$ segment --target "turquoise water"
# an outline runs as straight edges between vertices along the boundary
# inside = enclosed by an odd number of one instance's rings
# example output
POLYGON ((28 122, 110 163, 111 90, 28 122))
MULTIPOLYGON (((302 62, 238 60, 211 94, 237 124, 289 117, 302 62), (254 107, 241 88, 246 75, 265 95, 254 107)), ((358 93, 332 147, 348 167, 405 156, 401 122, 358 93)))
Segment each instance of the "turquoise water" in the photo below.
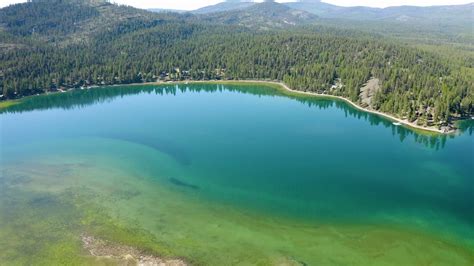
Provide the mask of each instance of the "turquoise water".
MULTIPOLYGON (((420 232, 473 251, 474 245, 474 147, 473 126, 471 122, 465 122, 460 133, 454 136, 428 135, 397 126, 384 118, 358 111, 343 102, 313 97, 292 95, 276 89, 259 85, 182 84, 162 86, 129 86, 93 89, 29 98, 1 112, 1 161, 3 182, 11 185, 3 187, 3 193, 24 188, 37 192, 38 184, 31 186, 31 182, 12 184, 11 177, 19 172, 32 178, 57 176, 51 187, 88 186, 94 179, 107 181, 107 175, 121 176, 108 186, 128 187, 134 181, 130 176, 139 176, 140 182, 149 182, 146 191, 137 188, 132 192, 144 195, 163 188, 175 195, 206 206, 216 204, 226 209, 257 215, 277 221, 289 221, 307 224, 330 224, 336 226, 381 226, 405 232, 420 232), (74 185, 70 185, 69 172, 75 172, 74 185), (94 167, 104 170, 100 175, 92 171, 94 167), (90 172, 90 179, 81 176, 90 172)), ((139 200, 122 204, 131 211, 117 214, 109 203, 109 213, 124 221, 133 216, 139 226, 158 235, 159 227, 152 212, 133 213, 140 205, 139 200)), ((208 264, 206 255, 188 255, 200 263, 208 264)), ((181 224, 173 229, 187 231, 186 224, 181 224)), ((15 208, 6 206, 3 212, 15 212, 15 208)), ((191 239, 194 232, 188 232, 191 239)))

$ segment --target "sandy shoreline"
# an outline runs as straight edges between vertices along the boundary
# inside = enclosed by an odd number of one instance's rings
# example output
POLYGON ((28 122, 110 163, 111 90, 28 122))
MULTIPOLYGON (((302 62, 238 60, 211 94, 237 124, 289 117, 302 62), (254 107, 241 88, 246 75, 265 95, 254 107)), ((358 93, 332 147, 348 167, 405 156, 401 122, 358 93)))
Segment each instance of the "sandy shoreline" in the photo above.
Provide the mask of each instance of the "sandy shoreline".
MULTIPOLYGON (((252 83, 269 84, 278 86, 285 90, 285 91, 297 94, 336 99, 344 101, 356 109, 381 116, 392 121, 413 129, 421 130, 427 132, 443 134, 452 134, 457 131, 453 129, 447 131, 439 129, 435 127, 426 127, 418 125, 407 120, 401 119, 389 114, 374 110, 364 108, 344 97, 327 94, 322 94, 311 92, 295 90, 292 89, 282 82, 261 80, 195 80, 197 81, 190 80, 186 81, 150 82, 126 84, 102 85, 94 85, 94 87, 115 86, 155 85, 178 84, 200 83, 205 84, 214 84, 247 83, 252 83)), ((21 99, 9 100, 1 102, 4 106, 0 105, 0 109, 8 107, 10 102, 20 101, 21 99)), ((58 93, 62 93, 60 92, 50 92, 45 94, 58 93)), ((34 97, 35 95, 26 97, 34 97)))
POLYGON ((433 127, 427 127, 421 126, 403 119, 398 118, 392 115, 378 111, 364 108, 349 100, 341 96, 338 96, 326 94, 322 94, 311 92, 294 90, 290 88, 282 82, 273 81, 255 80, 212 80, 208 81, 182 81, 160 82, 138 83, 127 85, 134 85, 155 84, 159 85, 168 84, 178 84, 201 83, 214 83, 218 84, 233 83, 252 83, 271 84, 279 86, 289 92, 299 94, 319 97, 323 97, 342 100, 349 104, 353 107, 361 111, 362 111, 378 115, 388 119, 394 122, 397 122, 407 127, 425 131, 433 132, 441 134, 452 134, 456 132, 456 130, 452 130, 446 131, 433 127))
POLYGON ((433 127, 428 127, 420 126, 416 124, 403 119, 398 118, 389 114, 374 110, 364 108, 349 100, 341 96, 330 95, 326 94, 320 94, 316 93, 308 92, 293 90, 287 86, 283 83, 274 82, 278 84, 287 90, 292 92, 322 97, 326 97, 338 99, 342 100, 348 103, 352 106, 359 110, 364 111, 370 113, 379 115, 409 127, 438 133, 447 134, 454 133, 455 130, 446 131, 433 127))

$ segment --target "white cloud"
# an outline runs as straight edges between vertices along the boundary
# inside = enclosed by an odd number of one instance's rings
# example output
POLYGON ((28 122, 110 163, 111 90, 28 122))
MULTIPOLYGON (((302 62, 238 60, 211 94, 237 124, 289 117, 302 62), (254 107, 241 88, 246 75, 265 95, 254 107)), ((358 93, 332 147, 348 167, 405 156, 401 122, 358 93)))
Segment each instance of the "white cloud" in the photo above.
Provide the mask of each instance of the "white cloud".
POLYGON ((3 7, 8 6, 8 5, 17 3, 26 2, 25 0, 0 0, 0 7, 3 7))

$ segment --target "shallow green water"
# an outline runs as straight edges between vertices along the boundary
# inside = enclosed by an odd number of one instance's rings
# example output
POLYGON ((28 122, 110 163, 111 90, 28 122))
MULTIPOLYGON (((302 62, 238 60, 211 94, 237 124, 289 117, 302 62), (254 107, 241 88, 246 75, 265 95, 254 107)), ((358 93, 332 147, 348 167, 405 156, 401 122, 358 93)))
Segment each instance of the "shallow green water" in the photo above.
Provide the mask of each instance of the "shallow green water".
POLYGON ((458 136, 423 135, 394 125, 389 120, 355 110, 344 102, 289 94, 274 88, 257 85, 193 85, 111 87, 29 98, 1 112, 0 241, 0 261, 15 264, 46 264, 57 262, 92 263, 81 245, 79 234, 87 232, 122 243, 139 247, 163 256, 182 257, 195 264, 230 264, 389 265, 471 265, 474 261, 474 142, 472 122, 465 122, 458 136))

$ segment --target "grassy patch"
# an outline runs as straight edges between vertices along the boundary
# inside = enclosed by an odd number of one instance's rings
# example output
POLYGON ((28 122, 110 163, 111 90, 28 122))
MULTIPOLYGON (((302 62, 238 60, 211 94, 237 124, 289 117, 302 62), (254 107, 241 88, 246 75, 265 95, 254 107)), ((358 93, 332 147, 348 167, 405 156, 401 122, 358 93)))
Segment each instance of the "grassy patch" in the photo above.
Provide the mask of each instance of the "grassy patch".
POLYGON ((0 101, 0 110, 5 109, 18 104, 22 101, 18 100, 8 100, 6 101, 0 101))

